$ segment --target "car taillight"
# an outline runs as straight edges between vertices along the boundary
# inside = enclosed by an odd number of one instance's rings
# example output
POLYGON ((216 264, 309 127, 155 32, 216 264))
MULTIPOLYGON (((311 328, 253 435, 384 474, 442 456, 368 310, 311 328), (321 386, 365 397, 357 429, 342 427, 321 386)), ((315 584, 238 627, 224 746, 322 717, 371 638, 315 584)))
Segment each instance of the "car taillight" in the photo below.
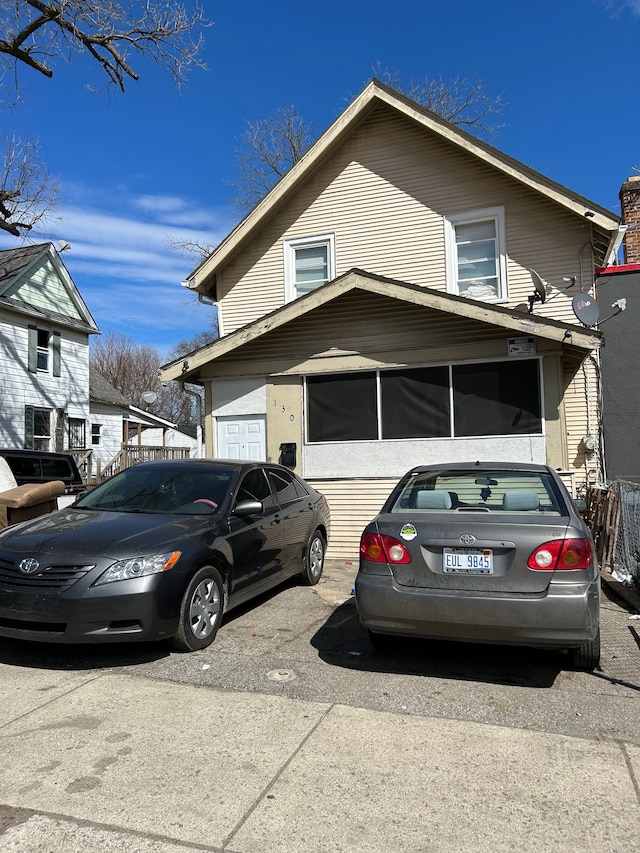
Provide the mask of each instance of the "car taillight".
POLYGON ((407 563, 411 562, 411 557, 403 543, 393 537, 383 534, 365 533, 361 536, 360 553, 362 558, 369 561, 376 562, 396 564, 407 563))
POLYGON ((591 542, 583 537, 573 539, 560 539, 547 542, 536 548, 529 557, 527 564, 529 568, 536 570, 550 571, 559 570, 583 570, 590 567, 594 560, 591 542))

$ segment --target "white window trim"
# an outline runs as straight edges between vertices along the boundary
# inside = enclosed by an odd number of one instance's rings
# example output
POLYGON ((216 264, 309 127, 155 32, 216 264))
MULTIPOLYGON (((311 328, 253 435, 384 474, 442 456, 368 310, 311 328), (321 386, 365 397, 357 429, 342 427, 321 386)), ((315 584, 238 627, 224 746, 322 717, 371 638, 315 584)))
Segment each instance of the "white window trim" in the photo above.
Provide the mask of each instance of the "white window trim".
POLYGON ((499 292, 497 297, 481 300, 494 303, 502 303, 508 300, 506 249, 505 211, 503 206, 476 210, 445 216, 446 273, 447 291, 452 294, 459 295, 457 281, 457 254, 455 226, 459 224, 466 224, 491 219, 495 220, 496 228, 496 238, 498 261, 499 292))
POLYGON ((327 281, 331 281, 335 276, 335 237, 333 233, 322 235, 284 240, 284 263, 285 285, 285 302, 291 302, 297 298, 295 282, 295 251, 300 248, 313 248, 317 246, 327 246, 327 281))

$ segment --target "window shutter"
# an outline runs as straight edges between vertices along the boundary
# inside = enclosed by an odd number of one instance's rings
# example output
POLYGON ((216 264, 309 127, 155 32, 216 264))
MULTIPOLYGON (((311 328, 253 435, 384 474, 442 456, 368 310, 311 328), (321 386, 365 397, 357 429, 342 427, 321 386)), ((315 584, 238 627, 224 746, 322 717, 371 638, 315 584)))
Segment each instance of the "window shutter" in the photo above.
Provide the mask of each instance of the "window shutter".
POLYGON ((37 372, 37 326, 28 325, 28 372, 37 372))
POLYGON ((53 361, 53 377, 61 377, 61 336, 60 332, 54 331, 51 337, 51 341, 53 361))
POLYGON ((24 449, 34 449, 34 407, 26 404, 25 409, 25 432, 24 449))

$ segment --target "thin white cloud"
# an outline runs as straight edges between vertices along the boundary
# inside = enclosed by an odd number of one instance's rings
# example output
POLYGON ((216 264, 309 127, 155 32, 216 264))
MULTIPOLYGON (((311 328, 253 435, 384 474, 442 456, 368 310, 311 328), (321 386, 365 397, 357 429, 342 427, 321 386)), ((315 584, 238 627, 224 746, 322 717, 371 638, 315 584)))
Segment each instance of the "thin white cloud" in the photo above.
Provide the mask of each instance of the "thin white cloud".
POLYGON ((604 0, 604 4, 606 8, 618 14, 628 9, 633 15, 640 16, 640 0, 604 0))
MULTIPOLYGON (((112 328, 128 333, 135 341, 152 343, 164 352, 177 343, 211 326, 214 309, 204 306, 179 284, 198 263, 199 258, 186 256, 170 247, 170 241, 196 242, 200 245, 217 245, 231 228, 224 212, 191 204, 188 199, 167 195, 128 195, 122 187, 116 194, 94 187, 63 187, 64 194, 75 198, 79 203, 68 203, 59 207, 42 240, 66 240, 72 246, 62 257, 75 283, 101 330, 106 333, 112 328)), ((0 235, 0 249, 15 245, 15 240, 0 235)))

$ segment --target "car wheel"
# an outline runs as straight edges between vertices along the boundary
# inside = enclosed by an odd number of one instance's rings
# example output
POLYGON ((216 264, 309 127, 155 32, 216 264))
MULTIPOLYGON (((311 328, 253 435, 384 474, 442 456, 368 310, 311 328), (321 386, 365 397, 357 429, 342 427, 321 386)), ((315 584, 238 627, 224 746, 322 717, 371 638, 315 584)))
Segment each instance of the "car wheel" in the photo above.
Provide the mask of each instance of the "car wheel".
POLYGON ((374 632, 369 629, 368 631, 369 639, 374 648, 378 651, 384 652, 389 651, 394 647, 397 638, 394 635, 382 634, 374 632))
POLYGON ((601 652, 600 635, 599 627, 597 633, 593 640, 585 643, 580 647, 569 649, 569 659, 571 664, 574 668, 588 671, 592 671, 599 665, 601 652))
POLYGON ((212 643, 222 620, 224 608, 224 590, 222 578, 216 568, 206 567, 199 570, 192 578, 184 594, 181 605, 178 630, 170 642, 173 648, 183 651, 194 651, 205 648, 212 643))
POLYGON ((322 575, 324 565, 325 549, 325 541, 320 531, 316 529, 310 539, 307 548, 305 568, 301 575, 304 583, 308 585, 316 585, 319 581, 322 575))

